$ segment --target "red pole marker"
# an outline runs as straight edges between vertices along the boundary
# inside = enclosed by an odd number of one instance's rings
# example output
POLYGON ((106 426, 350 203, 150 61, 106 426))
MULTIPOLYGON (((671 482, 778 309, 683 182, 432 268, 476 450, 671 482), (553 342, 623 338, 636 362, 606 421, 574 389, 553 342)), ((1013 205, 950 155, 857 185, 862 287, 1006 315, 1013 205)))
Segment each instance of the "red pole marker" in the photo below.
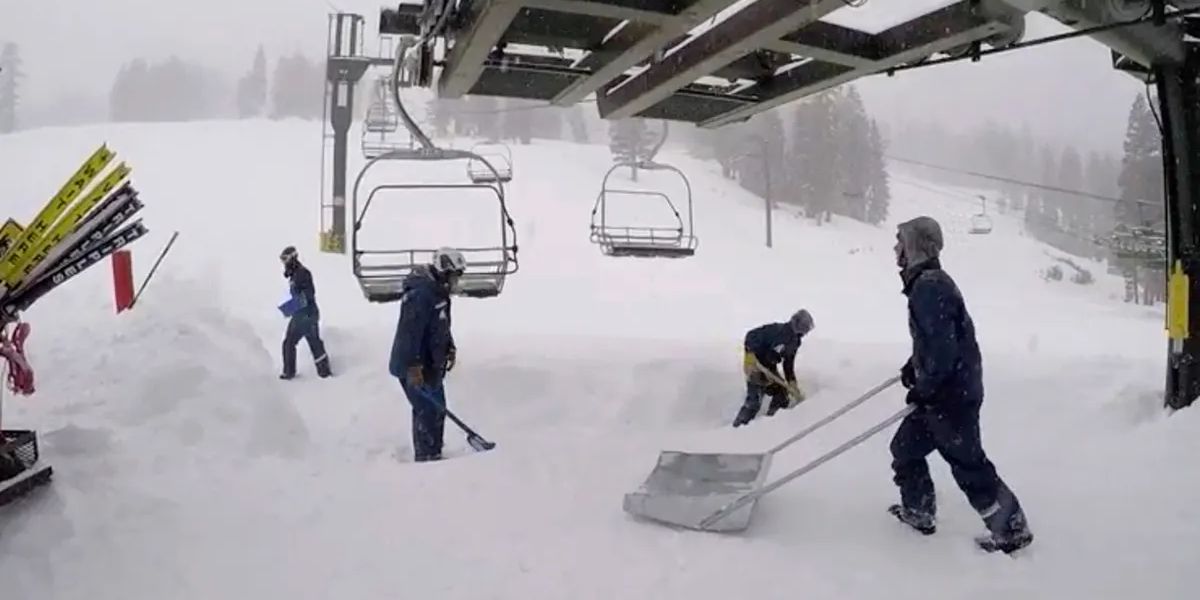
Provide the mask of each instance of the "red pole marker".
POLYGON ((127 250, 118 250, 111 255, 112 261, 114 292, 116 308, 116 312, 119 313, 131 307, 134 296, 134 287, 131 252, 127 250))

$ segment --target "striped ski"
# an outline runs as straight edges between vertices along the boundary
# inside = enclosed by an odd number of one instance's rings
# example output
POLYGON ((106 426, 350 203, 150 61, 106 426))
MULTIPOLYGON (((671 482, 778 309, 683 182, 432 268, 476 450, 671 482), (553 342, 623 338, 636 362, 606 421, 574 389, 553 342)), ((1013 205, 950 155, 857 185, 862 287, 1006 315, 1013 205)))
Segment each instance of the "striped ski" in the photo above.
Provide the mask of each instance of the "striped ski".
POLYGON ((60 189, 57 194, 48 201, 37 215, 0 257, 0 276, 20 265, 24 257, 61 215, 108 165, 115 155, 105 144, 99 147, 89 158, 85 160, 71 177, 60 189))
POLYGON ((0 257, 4 254, 9 246, 21 235, 24 229, 18 222, 10 218, 0 228, 0 257))
POLYGON ((13 268, 2 275, 0 282, 10 289, 14 288, 44 260, 54 246, 63 240, 94 207, 107 197, 110 192, 129 175, 131 169, 122 163, 108 175, 82 199, 73 204, 63 217, 26 252, 22 256, 13 268))
POLYGON ((25 279, 13 295, 19 295, 40 279, 45 273, 53 271, 66 262, 75 260, 85 252, 102 243, 109 235, 145 206, 137 198, 138 193, 127 182, 118 192, 114 193, 80 224, 61 242, 53 248, 49 254, 25 279))
POLYGON ((145 235, 148 231, 140 219, 118 231, 101 243, 72 261, 65 261, 53 271, 39 279, 36 283, 13 297, 3 308, 6 312, 16 313, 24 310, 47 293, 120 249, 145 235))

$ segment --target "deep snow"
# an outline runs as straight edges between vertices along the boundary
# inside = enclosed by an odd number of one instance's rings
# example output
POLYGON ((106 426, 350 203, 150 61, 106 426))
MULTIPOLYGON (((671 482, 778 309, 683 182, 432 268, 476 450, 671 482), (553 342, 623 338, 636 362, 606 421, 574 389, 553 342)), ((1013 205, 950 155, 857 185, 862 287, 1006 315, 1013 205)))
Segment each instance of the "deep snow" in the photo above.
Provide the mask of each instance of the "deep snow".
MULTIPOLYGON (((5 423, 38 428, 57 474, 53 485, 0 513, 0 589, 6 598, 797 598, 1187 598, 1195 595, 1200 533, 1200 417, 1192 410, 1168 416, 1160 409, 1165 345, 1161 310, 1122 304, 1120 281, 1093 263, 1094 286, 1042 282, 1036 271, 1052 264, 1045 247, 1021 235, 1019 218, 998 214, 989 237, 965 233, 976 204, 929 192, 896 166, 892 216, 883 228, 839 219, 819 227, 780 208, 775 215, 775 248, 763 246, 762 202, 719 177, 719 169, 668 146, 660 156, 686 171, 695 192, 698 256, 678 262, 605 258, 587 239, 589 215, 609 158, 606 147, 544 142, 513 148, 516 178, 507 191, 519 234, 521 266, 498 299, 456 301, 454 319, 461 360, 448 385, 449 403, 499 448, 434 464, 412 464, 407 403, 385 368, 398 306, 366 303, 350 273, 348 258, 317 253, 317 128, 316 123, 252 121, 43 129, 0 138, 0 164, 5 165, 5 212, 25 221, 93 147, 104 140, 132 165, 151 234, 135 246, 135 271, 143 275, 173 229, 182 235, 136 310, 114 317, 106 265, 90 271, 34 306, 29 354, 40 377, 37 396, 5 400, 5 423), (944 264, 963 288, 985 351, 984 445, 1027 508, 1037 540, 1020 559, 980 554, 969 541, 981 526, 938 458, 930 458, 941 499, 939 534, 925 539, 904 530, 883 510, 895 497, 886 454, 889 431, 761 500, 751 529, 737 536, 681 532, 632 519, 620 510, 621 496, 639 485, 661 449, 763 450, 893 374, 908 352, 905 310, 891 253, 895 222, 923 213, 940 218, 948 235, 944 264), (812 310, 818 325, 801 350, 797 369, 812 398, 801 407, 735 431, 728 426, 743 396, 739 345, 746 329, 803 307, 812 310), (302 343, 300 380, 276 381, 283 324, 274 307, 286 289, 275 256, 294 243, 315 274, 325 336, 338 377, 318 381, 302 343)), ((441 204, 440 196, 390 201, 369 225, 379 245, 446 230, 466 238, 494 236, 494 207, 475 198, 441 204)), ((772 475, 779 476, 896 411, 902 396, 892 389, 776 458, 772 475)), ((464 163, 422 171, 391 164, 374 179, 465 178, 464 163)), ((448 453, 468 455, 463 435, 447 423, 448 453)))

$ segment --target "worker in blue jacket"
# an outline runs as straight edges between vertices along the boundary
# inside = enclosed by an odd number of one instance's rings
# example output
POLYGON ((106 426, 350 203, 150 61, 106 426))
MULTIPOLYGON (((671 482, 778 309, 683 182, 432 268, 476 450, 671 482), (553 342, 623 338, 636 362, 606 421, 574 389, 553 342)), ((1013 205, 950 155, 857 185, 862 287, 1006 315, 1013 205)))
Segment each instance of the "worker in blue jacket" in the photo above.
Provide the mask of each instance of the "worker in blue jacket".
POLYGON ((901 422, 891 443, 892 467, 902 502, 889 507, 889 511, 902 522, 927 535, 935 532, 936 501, 926 457, 936 450, 950 466, 955 481, 984 522, 990 534, 975 540, 983 550, 1011 552, 1031 543, 1033 537, 1019 500, 998 475, 981 444, 980 411, 984 396, 981 355, 973 323, 957 284, 942 268, 939 257, 945 241, 939 223, 930 217, 919 217, 899 225, 895 252, 908 305, 912 353, 901 369, 901 381, 908 390, 906 401, 917 408, 901 422))
POLYGON ((282 346, 283 369, 279 377, 284 380, 290 380, 296 376, 297 345, 302 338, 306 340, 319 377, 326 378, 332 375, 329 358, 319 330, 320 312, 316 299, 315 287, 310 270, 300 260, 295 246, 286 246, 279 257, 284 269, 283 273, 289 284, 289 293, 296 306, 290 316, 282 346))
POLYGON ((803 338, 813 329, 814 323, 811 315, 806 309, 800 309, 786 322, 764 324, 749 331, 744 338, 744 355, 743 366, 747 389, 745 400, 733 423, 735 428, 748 423, 756 417, 761 407, 762 395, 769 395, 772 399, 766 415, 773 416, 779 409, 790 407, 788 386, 800 391, 796 381, 794 360, 803 338), (783 374, 782 378, 776 368, 782 363, 783 374))
POLYGON ((450 293, 466 270, 466 262, 462 252, 444 248, 436 251, 432 263, 416 267, 404 280, 401 308, 390 356, 389 372, 398 378, 412 408, 412 428, 414 459, 418 462, 441 460, 446 402, 443 383, 444 375, 453 367, 456 357, 456 348, 451 331, 451 310, 450 293))

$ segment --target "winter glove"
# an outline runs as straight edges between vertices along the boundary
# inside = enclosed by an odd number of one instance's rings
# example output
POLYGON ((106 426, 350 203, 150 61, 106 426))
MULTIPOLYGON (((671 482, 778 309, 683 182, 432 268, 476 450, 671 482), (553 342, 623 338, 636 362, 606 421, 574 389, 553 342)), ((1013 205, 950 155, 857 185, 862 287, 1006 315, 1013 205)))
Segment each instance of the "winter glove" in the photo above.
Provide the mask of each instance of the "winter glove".
POLYGON ((910 389, 906 395, 906 403, 915 405, 919 408, 926 408, 932 405, 931 399, 917 393, 916 389, 910 389))
POLYGON ((456 363, 456 347, 450 347, 448 351, 444 371, 448 372, 452 370, 456 363))
POLYGON ((795 399, 796 403, 802 402, 806 399, 806 395, 803 389, 801 388, 796 380, 789 380, 788 382, 790 386, 792 391, 796 397, 795 399))
POLYGON ((424 380, 422 367, 418 365, 415 365, 408 367, 406 377, 408 385, 419 386, 424 386, 424 380))
POLYGON ((911 390, 916 384, 915 372, 912 366, 911 362, 906 362, 902 367, 900 371, 901 375, 900 381, 905 388, 911 390))

